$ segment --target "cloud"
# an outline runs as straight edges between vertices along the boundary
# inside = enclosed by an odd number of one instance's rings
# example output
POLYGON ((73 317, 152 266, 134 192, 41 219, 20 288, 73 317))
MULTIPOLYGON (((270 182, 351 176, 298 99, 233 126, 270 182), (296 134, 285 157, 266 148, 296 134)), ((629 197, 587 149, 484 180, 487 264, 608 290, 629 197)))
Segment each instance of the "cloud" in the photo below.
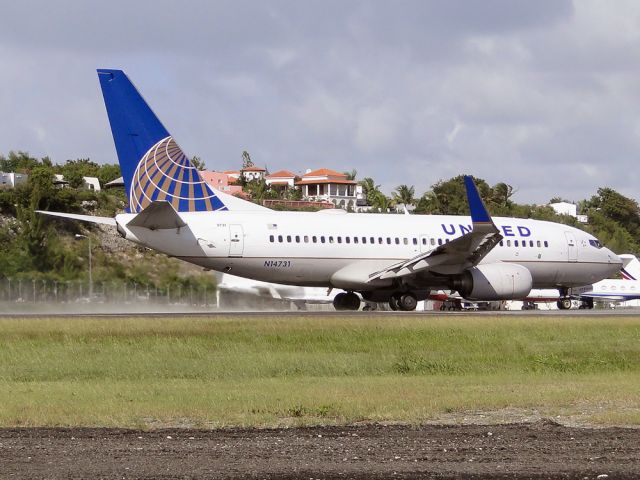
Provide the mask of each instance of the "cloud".
POLYGON ((589 197, 603 183, 635 197, 638 180, 634 160, 640 145, 640 91, 636 88, 640 64, 640 6, 637 2, 488 0, 483 2, 453 1, 352 2, 283 0, 266 2, 193 0, 179 4, 168 0, 102 3, 66 0, 50 2, 32 0, 5 4, 0 39, 3 74, 0 78, 0 153, 17 148, 61 162, 68 158, 89 157, 101 162, 114 162, 115 154, 94 69, 99 67, 124 68, 186 152, 204 157, 209 168, 237 168, 242 150, 248 149, 256 163, 297 171, 324 166, 341 170, 357 169, 360 177, 371 176, 388 191, 400 184, 414 184, 419 194, 438 180, 468 172, 494 183, 504 181, 517 188, 516 201, 541 203, 556 195, 574 199, 589 197))

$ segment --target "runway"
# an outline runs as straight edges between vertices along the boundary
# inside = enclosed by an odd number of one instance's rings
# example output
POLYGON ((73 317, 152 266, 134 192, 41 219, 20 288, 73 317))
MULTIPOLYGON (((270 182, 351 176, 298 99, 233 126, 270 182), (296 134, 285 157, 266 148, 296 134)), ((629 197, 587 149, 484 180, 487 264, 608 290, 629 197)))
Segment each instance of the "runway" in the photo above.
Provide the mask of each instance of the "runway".
POLYGON ((184 317, 205 317, 209 318, 224 317, 291 317, 302 318, 325 317, 370 317, 374 318, 387 317, 397 318, 408 317, 466 317, 551 317, 574 316, 595 317, 627 317, 640 315, 640 309, 636 308, 615 309, 571 310, 529 310, 455 311, 417 311, 409 312, 387 311, 345 311, 323 310, 308 311, 290 310, 216 310, 171 309, 167 310, 155 309, 97 309, 92 311, 85 309, 50 311, 34 311, 30 310, 14 311, 5 310, 0 314, 0 318, 84 317, 101 318, 149 317, 168 318, 179 316, 184 317))

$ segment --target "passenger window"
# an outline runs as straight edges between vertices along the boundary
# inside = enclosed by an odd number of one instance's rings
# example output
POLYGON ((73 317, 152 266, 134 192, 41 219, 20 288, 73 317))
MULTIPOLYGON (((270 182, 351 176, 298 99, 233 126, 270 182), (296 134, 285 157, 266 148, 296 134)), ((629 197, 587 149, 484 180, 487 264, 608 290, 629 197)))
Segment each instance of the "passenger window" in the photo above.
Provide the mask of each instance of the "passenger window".
POLYGON ((395 244, 398 245, 400 244, 400 241, 398 237, 395 237, 395 244))
POLYGON ((378 243, 381 244, 383 243, 383 241, 382 237, 378 237, 378 243))
POLYGON ((422 245, 426 245, 427 243, 427 239, 423 237, 422 240, 422 245))
POLYGON ((544 247, 547 248, 548 248, 548 241, 544 241, 544 247))
POLYGON ((499 244, 501 247, 504 246, 504 242, 502 239, 499 243, 499 244))
POLYGON ((538 240, 537 242, 537 246, 538 248, 541 247, 541 241, 538 240))
POLYGON ((430 242, 432 246, 435 246, 435 239, 433 238, 431 238, 430 242))
MULTIPOLYGON (((353 239, 355 244, 359 243, 358 242, 358 237, 357 236, 353 238, 355 239, 353 239)), ((364 241, 364 236, 363 239, 364 241)))
POLYGON ((371 244, 375 244, 375 237, 370 237, 370 239, 369 239, 371 244))
POLYGON ((305 235, 304 238, 304 243, 308 243, 309 241, 309 237, 305 235))
POLYGON ((362 243, 365 244, 367 243, 367 239, 366 237, 362 237, 362 243))
POLYGON ((300 243, 300 236, 296 235, 295 238, 296 243, 300 243))
POLYGON ((511 241, 509 240, 507 240, 507 246, 510 247, 511 247, 511 241))
POLYGON ((325 243, 325 238, 326 237, 322 236, 319 238, 321 239, 321 243, 325 244, 323 243, 325 243))
POLYGON ((350 242, 350 237, 345 237, 345 243, 349 244, 350 242))
POLYGON ((333 236, 329 236, 328 238, 328 242, 330 243, 334 243, 334 239, 333 236))
POLYGON ((289 243, 291 243, 292 238, 291 237, 289 234, 286 238, 286 241, 289 243))
POLYGON ((530 240, 529 242, 529 246, 532 247, 534 247, 534 243, 533 240, 530 240))
POLYGON ((387 244, 391 244, 391 238, 389 237, 387 237, 386 241, 387 239, 387 244))
POLYGON ((408 240, 407 238, 403 238, 403 241, 404 245, 408 245, 408 240))
POLYGON ((281 235, 278 236, 278 240, 281 244, 283 241, 283 236, 281 235))
POLYGON ((337 239, 337 243, 342 243, 342 239, 341 236, 338 236, 337 239))
POLYGON ((272 242, 273 243, 275 239, 274 240, 274 235, 270 235, 269 239, 271 243, 272 242))
POLYGON ((413 238, 413 245, 418 245, 418 240, 415 238, 413 238))
POLYGON ((317 243, 317 236, 312 236, 312 241, 313 243, 317 243))
POLYGON ((519 246, 519 244, 518 240, 514 240, 514 246, 517 247, 519 246))
POLYGON ((440 237, 438 240, 438 245, 442 245, 443 243, 442 239, 440 237))
POLYGON ((522 247, 526 247, 527 246, 527 242, 526 241, 522 241, 522 247))

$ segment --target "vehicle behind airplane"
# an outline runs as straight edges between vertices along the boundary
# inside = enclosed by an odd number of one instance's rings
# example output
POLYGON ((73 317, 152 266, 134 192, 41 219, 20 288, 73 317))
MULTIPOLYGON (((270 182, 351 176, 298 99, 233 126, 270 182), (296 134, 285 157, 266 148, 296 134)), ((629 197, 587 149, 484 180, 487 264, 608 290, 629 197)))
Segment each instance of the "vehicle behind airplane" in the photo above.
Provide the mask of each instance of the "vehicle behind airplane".
POLYGON ((418 301, 427 299, 431 291, 441 289, 456 290, 465 298, 473 300, 496 300, 522 298, 533 288, 556 288, 565 298, 570 288, 595 282, 619 270, 621 260, 588 233, 565 225, 528 219, 490 218, 471 177, 464 177, 471 216, 354 214, 338 210, 326 210, 316 213, 274 211, 225 194, 209 186, 122 71, 101 69, 98 74, 129 201, 128 211, 114 219, 43 211, 54 216, 114 225, 122 236, 134 242, 208 269, 262 281, 292 285, 342 289, 332 300, 336 309, 357 310, 363 300, 370 302, 387 302, 393 310, 414 310, 418 301))

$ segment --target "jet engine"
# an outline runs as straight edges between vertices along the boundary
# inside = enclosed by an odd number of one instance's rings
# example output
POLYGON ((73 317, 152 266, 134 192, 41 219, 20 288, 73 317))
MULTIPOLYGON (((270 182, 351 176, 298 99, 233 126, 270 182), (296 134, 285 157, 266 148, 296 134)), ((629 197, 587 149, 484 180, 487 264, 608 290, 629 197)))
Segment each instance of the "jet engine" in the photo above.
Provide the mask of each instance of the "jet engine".
POLYGON ((532 277, 530 271, 524 266, 508 263, 494 263, 490 264, 479 265, 463 272, 460 276, 454 277, 451 287, 466 299, 482 301, 501 300, 522 299, 528 295, 532 287, 532 277))

